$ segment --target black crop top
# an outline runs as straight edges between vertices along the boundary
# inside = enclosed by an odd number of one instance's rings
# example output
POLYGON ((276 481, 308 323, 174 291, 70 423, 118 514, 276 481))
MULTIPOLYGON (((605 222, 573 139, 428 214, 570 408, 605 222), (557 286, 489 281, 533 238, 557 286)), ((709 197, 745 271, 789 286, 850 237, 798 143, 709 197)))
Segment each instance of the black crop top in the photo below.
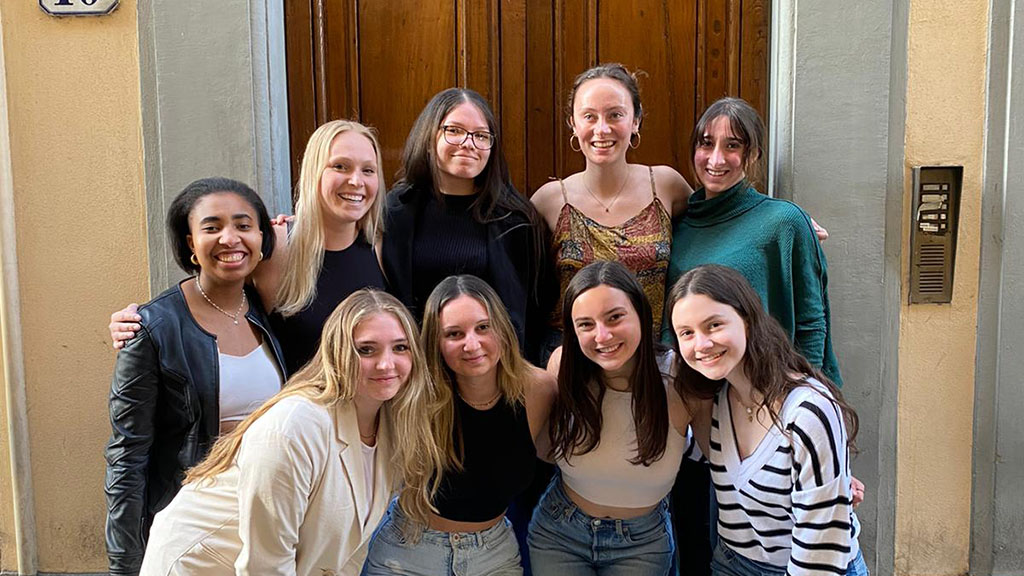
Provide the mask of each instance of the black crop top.
POLYGON ((316 295, 308 306, 292 316, 285 318, 276 313, 271 316, 271 324, 275 334, 281 343, 288 374, 293 374, 312 358, 318 347, 324 323, 340 302, 358 289, 369 287, 383 290, 387 287, 373 248, 359 235, 349 248, 337 251, 325 251, 321 270, 317 280, 316 295))
POLYGON ((463 471, 445 472, 434 502, 442 518, 464 522, 480 522, 492 519, 504 513, 512 500, 529 486, 533 478, 536 459, 536 451, 531 434, 525 407, 521 405, 514 407, 503 400, 488 410, 478 410, 469 406, 456 394, 455 398, 456 418, 460 420, 464 448, 463 471))

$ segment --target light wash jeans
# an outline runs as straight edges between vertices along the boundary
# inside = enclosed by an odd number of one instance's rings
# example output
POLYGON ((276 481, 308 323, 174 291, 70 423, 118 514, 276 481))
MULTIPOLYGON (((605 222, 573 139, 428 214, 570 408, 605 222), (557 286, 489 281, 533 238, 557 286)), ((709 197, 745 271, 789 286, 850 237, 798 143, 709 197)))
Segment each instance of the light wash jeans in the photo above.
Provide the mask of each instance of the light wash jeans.
POLYGON ((560 475, 556 474, 537 507, 530 525, 528 538, 533 576, 667 576, 670 572, 674 549, 667 499, 662 501, 648 514, 627 520, 592 517, 579 509, 564 492, 560 475))
MULTIPOLYGON (((784 576, 786 572, 785 567, 780 567, 752 560, 734 551, 720 540, 715 549, 712 560, 711 568, 713 576, 784 576)), ((859 550, 858 555, 848 564, 846 576, 868 576, 868 570, 862 554, 859 550)))
POLYGON ((508 520, 504 519, 491 528, 477 532, 445 532, 429 529, 425 529, 416 544, 406 540, 401 529, 407 519, 397 503, 393 503, 385 520, 379 528, 370 544, 367 558, 361 576, 372 576, 397 574, 415 576, 523 576, 518 545, 508 520))

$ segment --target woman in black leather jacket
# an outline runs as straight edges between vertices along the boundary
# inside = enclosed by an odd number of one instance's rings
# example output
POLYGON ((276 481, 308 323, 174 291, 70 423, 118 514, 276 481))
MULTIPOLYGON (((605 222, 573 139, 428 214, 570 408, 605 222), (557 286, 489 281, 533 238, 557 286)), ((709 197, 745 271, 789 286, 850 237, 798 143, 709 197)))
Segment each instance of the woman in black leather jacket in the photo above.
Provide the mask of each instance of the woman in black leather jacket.
POLYGON ((141 330, 118 354, 109 401, 112 434, 106 449, 106 491, 108 509, 106 536, 110 574, 138 574, 152 518, 177 494, 185 470, 203 458, 214 441, 280 389, 286 375, 279 344, 270 331, 258 296, 244 288, 246 279, 264 255, 272 252, 275 238, 265 206, 252 189, 238 181, 210 177, 188 185, 171 204, 167 219, 169 237, 178 265, 194 275, 163 293, 139 309, 141 330))

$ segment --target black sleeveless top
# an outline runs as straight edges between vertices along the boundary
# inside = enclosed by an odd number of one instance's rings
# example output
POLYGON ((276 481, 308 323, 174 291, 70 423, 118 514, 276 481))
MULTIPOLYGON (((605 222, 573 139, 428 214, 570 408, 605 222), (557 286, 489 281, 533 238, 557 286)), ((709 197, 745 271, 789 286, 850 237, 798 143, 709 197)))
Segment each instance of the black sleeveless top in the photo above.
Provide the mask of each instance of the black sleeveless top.
POLYGON ((318 277, 315 297, 307 307, 296 314, 286 318, 274 313, 271 318, 271 325, 281 344, 288 374, 293 374, 312 358, 318 347, 324 323, 340 302, 356 290, 367 287, 386 289, 385 281, 373 248, 359 235, 352 245, 340 251, 325 251, 322 268, 318 277))
POLYGON ((460 427, 464 454, 462 471, 445 472, 434 502, 442 518, 465 522, 480 522, 492 519, 505 512, 511 501, 528 487, 533 479, 536 459, 536 451, 530 431, 525 406, 513 407, 502 399, 489 410, 478 410, 468 406, 456 393, 455 398, 457 424, 456 433, 460 427))

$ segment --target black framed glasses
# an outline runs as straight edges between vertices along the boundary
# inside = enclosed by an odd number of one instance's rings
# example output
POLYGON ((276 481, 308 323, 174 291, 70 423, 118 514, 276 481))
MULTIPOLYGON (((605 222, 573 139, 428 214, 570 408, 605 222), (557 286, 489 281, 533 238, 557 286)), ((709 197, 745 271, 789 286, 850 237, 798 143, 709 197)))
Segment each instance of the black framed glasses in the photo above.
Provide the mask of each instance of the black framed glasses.
POLYGON ((475 147, 480 150, 488 150, 494 145, 495 139, 495 135, 487 131, 481 131, 471 132, 457 126, 446 125, 441 127, 444 138, 447 143, 454 146, 460 146, 469 138, 475 147))

